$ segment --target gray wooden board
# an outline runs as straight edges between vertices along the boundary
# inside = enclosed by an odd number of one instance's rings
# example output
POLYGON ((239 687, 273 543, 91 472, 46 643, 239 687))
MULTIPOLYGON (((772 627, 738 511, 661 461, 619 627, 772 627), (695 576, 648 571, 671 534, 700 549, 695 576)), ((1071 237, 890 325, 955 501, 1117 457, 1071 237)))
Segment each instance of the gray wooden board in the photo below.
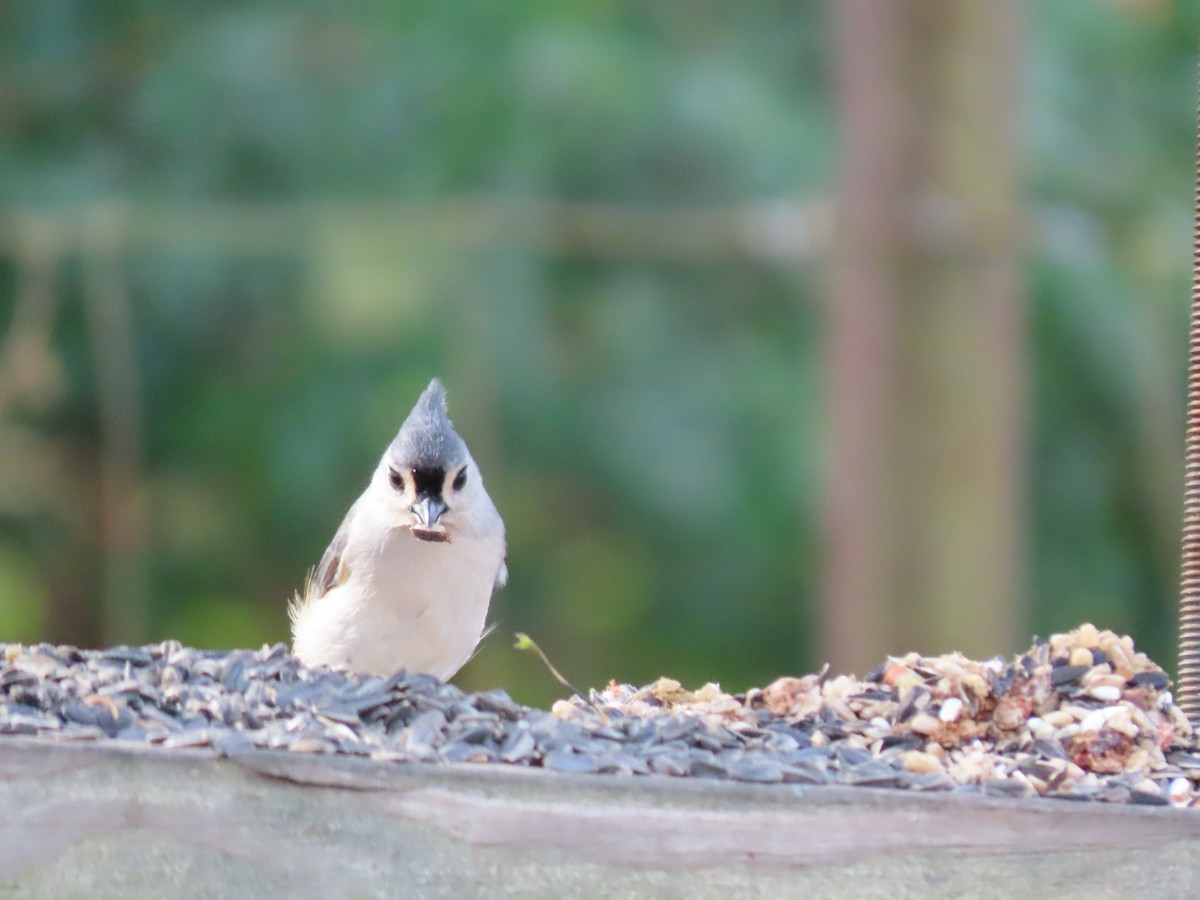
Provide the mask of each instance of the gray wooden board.
POLYGON ((709 897, 920 898, 979 897, 1132 898, 1193 896, 1200 887, 1200 812, 1037 800, 1026 801, 860 788, 743 785, 695 779, 568 775, 498 766, 402 764, 257 751, 222 760, 204 752, 112 745, 66 745, 6 736, 0 743, 0 897, 608 897, 705 898, 709 897))

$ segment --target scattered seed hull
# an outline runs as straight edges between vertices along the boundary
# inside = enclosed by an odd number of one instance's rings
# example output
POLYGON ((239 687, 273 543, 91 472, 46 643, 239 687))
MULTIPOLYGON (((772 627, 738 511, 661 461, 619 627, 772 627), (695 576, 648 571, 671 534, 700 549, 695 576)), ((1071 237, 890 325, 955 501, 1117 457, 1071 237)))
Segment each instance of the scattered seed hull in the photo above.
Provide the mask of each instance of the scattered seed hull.
POLYGON ((765 688, 732 695, 711 684, 693 692, 666 678, 641 688, 613 683, 590 698, 558 702, 551 713, 518 705, 502 689, 470 694, 425 675, 365 676, 301 666, 282 644, 257 651, 204 652, 169 641, 159 645, 86 651, 61 646, 0 644, 0 734, 36 735, 53 741, 114 741, 230 753, 267 749, 319 754, 348 754, 389 762, 502 763, 578 773, 657 774, 766 783, 835 784, 1188 806, 1196 803, 1200 756, 1186 719, 1172 701, 1166 674, 1123 637, 1086 625, 1068 634, 1053 636, 1012 661, 972 661, 960 655, 892 657, 864 679, 820 674, 779 679, 765 688))

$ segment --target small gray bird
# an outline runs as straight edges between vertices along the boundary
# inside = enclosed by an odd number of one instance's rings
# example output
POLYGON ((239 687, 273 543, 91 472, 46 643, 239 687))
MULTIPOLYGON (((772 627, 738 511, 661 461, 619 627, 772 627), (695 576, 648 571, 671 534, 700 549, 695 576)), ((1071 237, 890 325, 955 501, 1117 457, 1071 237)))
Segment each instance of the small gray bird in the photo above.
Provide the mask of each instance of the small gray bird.
POLYGON ((379 463, 366 490, 351 507, 332 542, 290 608, 295 656, 308 665, 325 665, 387 675, 401 668, 448 679, 470 658, 483 632, 491 594, 507 580, 505 530, 500 516, 484 488, 479 469, 447 416, 445 388, 434 378, 422 394, 379 463))

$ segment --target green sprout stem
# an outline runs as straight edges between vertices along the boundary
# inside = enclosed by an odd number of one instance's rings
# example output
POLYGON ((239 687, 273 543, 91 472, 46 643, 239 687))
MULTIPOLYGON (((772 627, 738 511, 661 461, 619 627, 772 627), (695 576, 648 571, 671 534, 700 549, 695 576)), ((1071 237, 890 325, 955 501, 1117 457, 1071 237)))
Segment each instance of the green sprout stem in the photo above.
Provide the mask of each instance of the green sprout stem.
POLYGON ((516 641, 515 648, 521 651, 532 652, 537 656, 556 680, 574 694, 582 699, 596 711, 606 725, 611 722, 604 710, 576 687, 553 665, 547 656, 534 640, 524 633, 518 631, 515 635, 516 641))

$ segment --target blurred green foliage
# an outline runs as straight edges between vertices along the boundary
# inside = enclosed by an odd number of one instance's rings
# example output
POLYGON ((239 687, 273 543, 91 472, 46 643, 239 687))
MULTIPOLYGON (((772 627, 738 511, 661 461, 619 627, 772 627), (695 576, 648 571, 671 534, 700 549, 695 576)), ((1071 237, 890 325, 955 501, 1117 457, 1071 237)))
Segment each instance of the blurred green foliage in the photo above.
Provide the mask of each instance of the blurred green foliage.
MULTIPOLYGON (((172 638, 214 647, 286 640, 285 600, 316 560, 423 384, 438 373, 509 529, 511 582, 494 602, 495 633, 459 681, 471 687, 505 684, 518 698, 542 703, 561 692, 534 660, 511 649, 511 632, 528 631, 576 684, 672 676, 740 688, 820 664, 811 629, 819 573, 821 260, 739 252, 679 253, 667 232, 635 254, 526 234, 531 208, 565 202, 678 213, 831 198, 838 166, 830 4, 803 2, 381 4, 44 0, 0 6, 0 215, 7 228, 39 213, 73 228, 92 205, 159 210, 168 236, 118 247, 136 329, 136 366, 143 399, 150 619, 132 640, 172 638)), ((1185 3, 1060 0, 1030 6, 1024 86, 1030 251, 1029 627, 1046 632, 1088 620, 1133 634, 1165 664, 1173 653, 1198 7, 1185 3)), ((87 609, 68 631, 47 599, 67 563, 84 597, 99 590, 95 518, 68 511, 94 493, 98 423, 94 344, 84 311, 87 282, 77 253, 63 254, 52 344, 62 379, 48 379, 47 402, 7 410, 0 492, 0 640, 98 633, 87 609), (3 488, 41 478, 66 505, 18 503, 3 488), (60 467, 37 468, 50 446, 60 467)), ((0 331, 22 281, 12 241, 0 258, 0 331)))

